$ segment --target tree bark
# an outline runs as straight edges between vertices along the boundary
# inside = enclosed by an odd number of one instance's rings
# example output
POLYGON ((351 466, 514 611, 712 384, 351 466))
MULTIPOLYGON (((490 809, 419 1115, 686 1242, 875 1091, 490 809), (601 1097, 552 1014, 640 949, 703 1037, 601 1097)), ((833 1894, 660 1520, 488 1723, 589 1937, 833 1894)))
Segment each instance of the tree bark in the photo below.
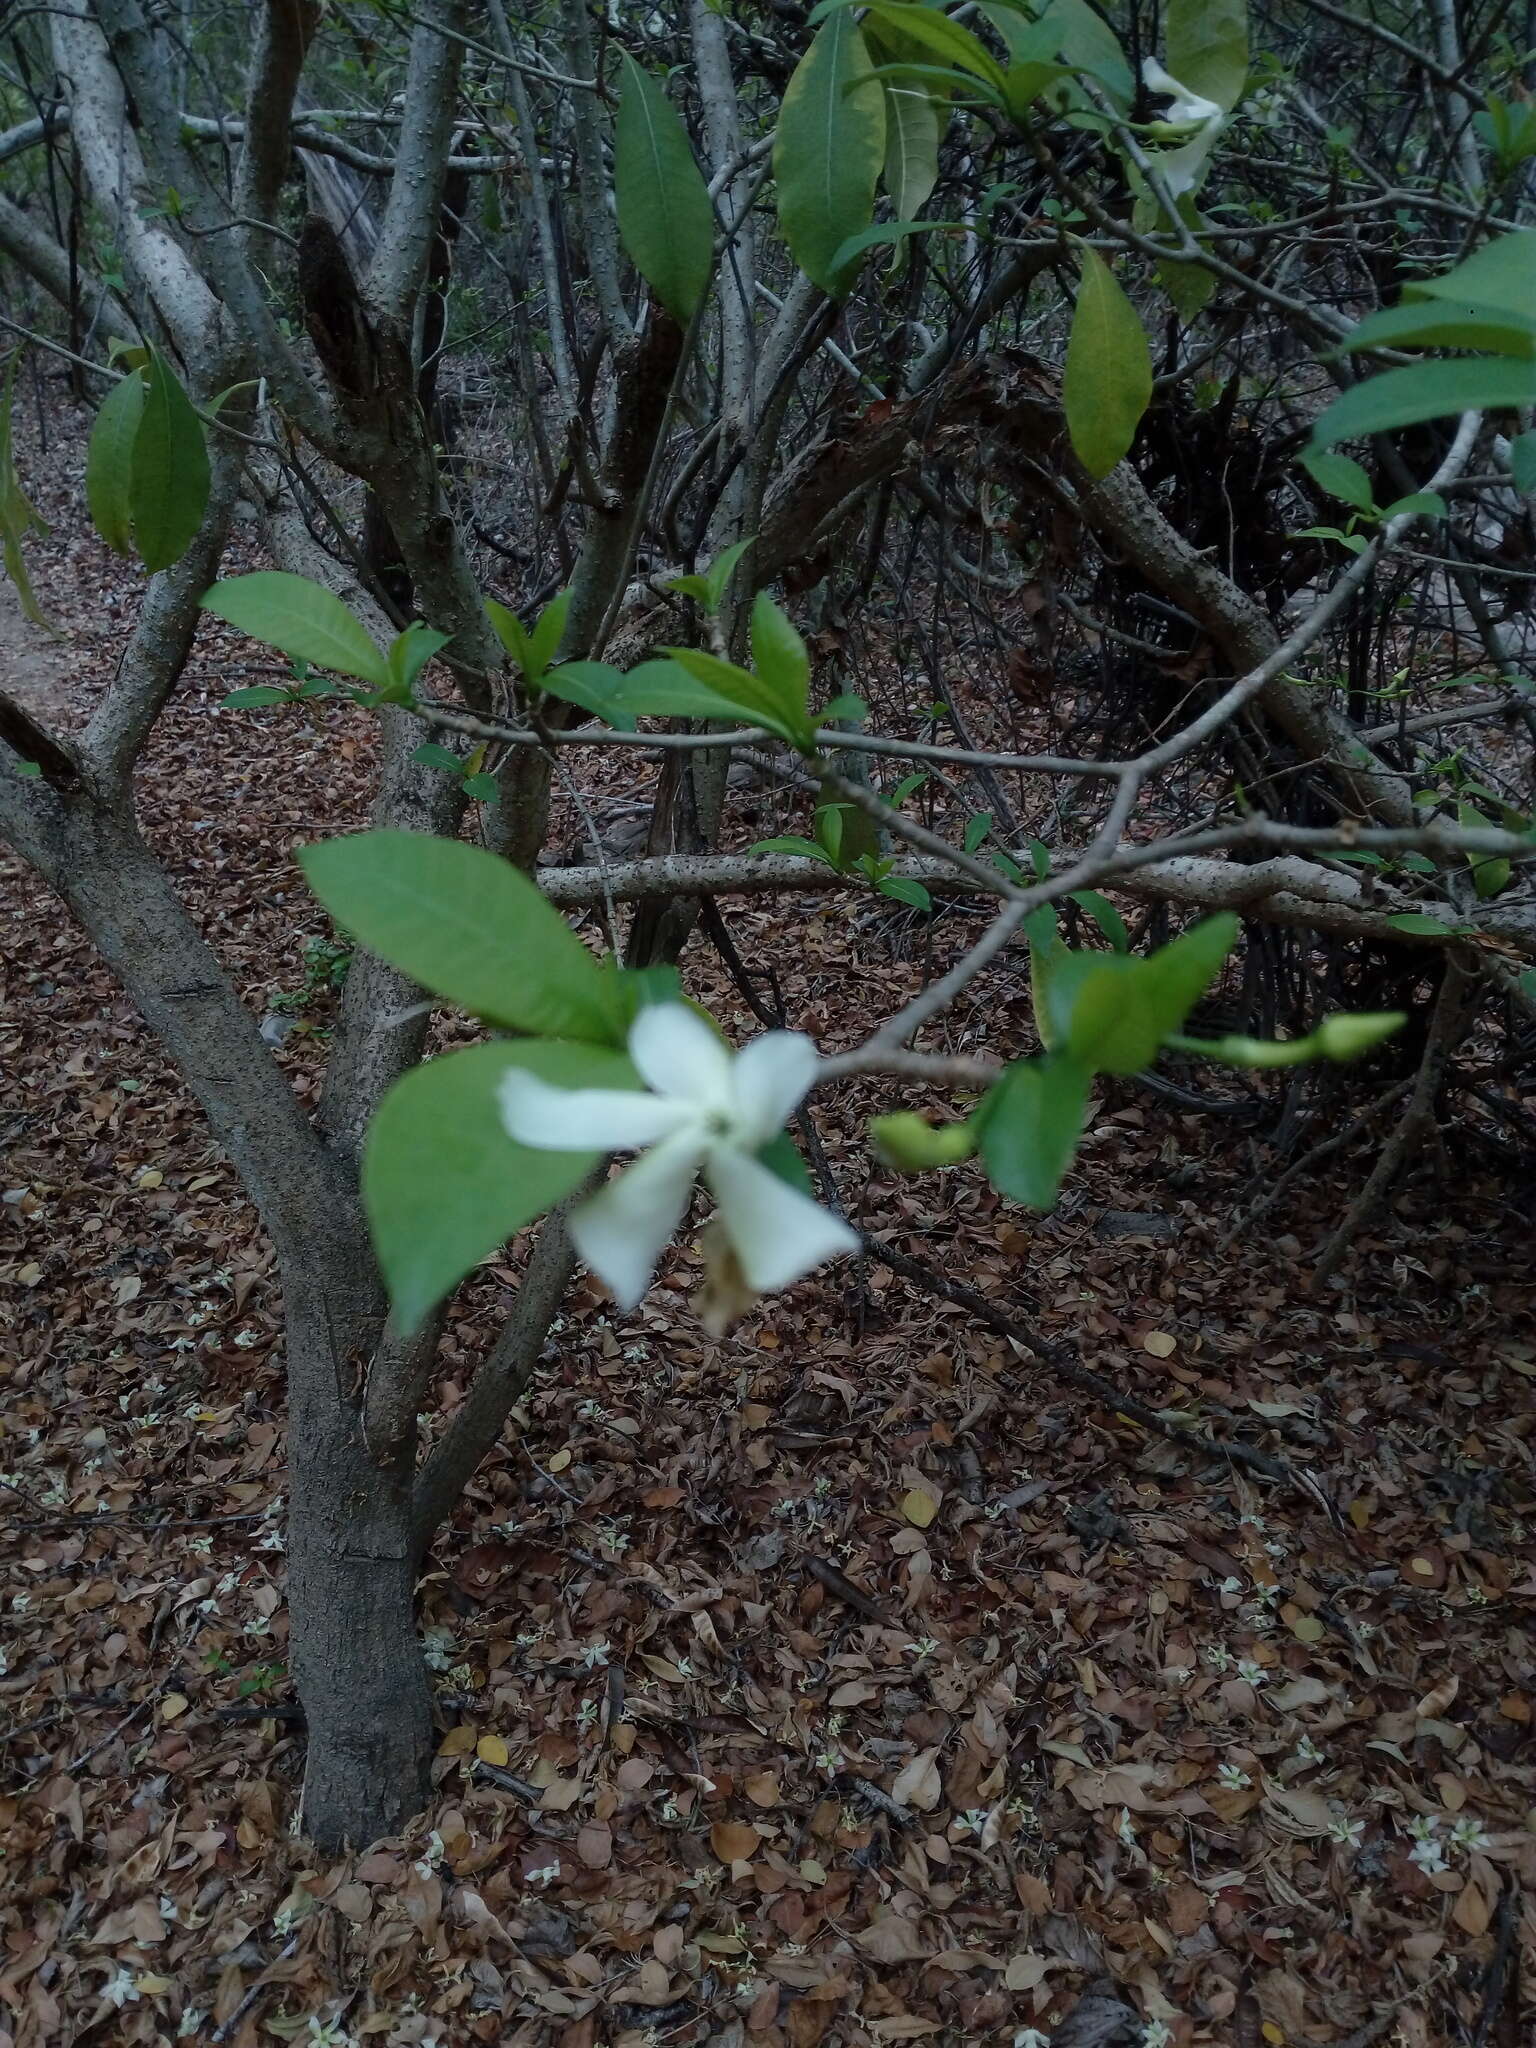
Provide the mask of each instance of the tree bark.
MULTIPOLYGON (((290 1401, 289 1608, 293 1674, 308 1724, 302 1819, 307 1833, 329 1854, 398 1832, 426 1804, 432 1741, 431 1694, 415 1623, 416 1550, 411 1528, 414 1431, 386 1465, 375 1464, 364 1441, 360 1382, 366 1361, 351 1355, 331 1313, 331 1277, 322 1268, 301 1275, 285 1274, 290 1401)), ((364 1244, 359 1259, 371 1264, 364 1244)))

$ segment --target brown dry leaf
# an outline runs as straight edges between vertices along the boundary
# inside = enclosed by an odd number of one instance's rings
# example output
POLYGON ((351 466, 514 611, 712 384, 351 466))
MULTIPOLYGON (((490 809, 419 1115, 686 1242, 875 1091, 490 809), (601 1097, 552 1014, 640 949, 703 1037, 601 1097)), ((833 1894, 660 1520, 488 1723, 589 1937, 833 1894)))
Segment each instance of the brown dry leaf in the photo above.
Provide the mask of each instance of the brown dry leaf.
POLYGON ((937 1761, 941 1749, 936 1746, 917 1753, 897 1776, 892 1786, 892 1797, 902 1804, 926 1812, 936 1809, 942 1794, 942 1783, 937 1761))
POLYGON ((750 1860, 761 1847, 761 1838, 754 1827, 747 1823, 721 1820, 714 1823, 710 1830, 711 1847, 719 1860, 728 1864, 750 1860))
POLYGON ((589 1822, 579 1830, 576 1840, 576 1852, 582 1863, 590 1869, 599 1870, 607 1868, 612 1859, 613 1849, 613 1835, 608 1825, 602 1822, 589 1822))
POLYGON ((863 1952, 877 1962, 891 1964, 922 1959, 931 1954, 931 1944, 925 1941, 918 1926, 914 1921, 893 1913, 889 1913, 853 1935, 852 1939, 863 1952))
POLYGON ((765 1770, 751 1775, 744 1780, 742 1789, 753 1804, 765 1810, 780 1804, 782 1794, 779 1780, 773 1772, 765 1770))
POLYGON ((1457 1896, 1451 1910, 1451 1916, 1456 1925, 1469 1935, 1475 1937, 1486 1932, 1492 1920, 1493 1903, 1475 1878, 1469 1878, 1457 1896))

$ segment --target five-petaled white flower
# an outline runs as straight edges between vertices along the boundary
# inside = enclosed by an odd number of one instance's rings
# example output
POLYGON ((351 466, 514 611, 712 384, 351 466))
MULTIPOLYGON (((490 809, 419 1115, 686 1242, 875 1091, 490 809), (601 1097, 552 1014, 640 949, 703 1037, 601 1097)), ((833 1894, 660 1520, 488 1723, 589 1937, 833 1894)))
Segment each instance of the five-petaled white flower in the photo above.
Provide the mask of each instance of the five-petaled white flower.
POLYGON ((516 1142, 548 1150, 643 1150, 644 1156, 570 1214, 569 1230, 580 1256, 626 1310, 635 1307, 647 1289, 663 1250, 678 1228, 701 1170, 717 1203, 724 1233, 746 1283, 757 1295, 783 1289, 829 1258, 858 1248, 854 1231, 766 1167, 756 1155, 784 1126, 813 1083, 819 1059, 810 1040, 799 1033, 769 1031, 736 1055, 698 1014, 679 1002, 643 1008, 629 1032, 629 1054, 649 1092, 558 1088, 521 1069, 511 1069, 500 1086, 500 1107, 505 1127, 516 1142))
POLYGON ((1152 160, 1171 196, 1178 200, 1197 186, 1205 160, 1211 152, 1226 121, 1226 111, 1219 104, 1192 92, 1152 58, 1145 58, 1142 65, 1143 83, 1152 94, 1169 96, 1172 104, 1157 117, 1159 124, 1175 130, 1194 130, 1174 147, 1158 148, 1152 160))

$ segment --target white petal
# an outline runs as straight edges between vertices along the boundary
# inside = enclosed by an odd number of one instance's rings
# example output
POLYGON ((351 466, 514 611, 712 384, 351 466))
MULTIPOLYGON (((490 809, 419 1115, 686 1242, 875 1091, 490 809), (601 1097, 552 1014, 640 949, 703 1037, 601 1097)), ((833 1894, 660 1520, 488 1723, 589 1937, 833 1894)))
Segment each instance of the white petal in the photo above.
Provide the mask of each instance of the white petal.
POLYGON ((766 1143, 781 1130, 812 1086, 820 1060, 812 1040, 800 1033, 771 1031, 750 1042, 735 1059, 732 1076, 735 1107, 733 1121, 745 1145, 752 1149, 766 1143))
POLYGON ((859 1236, 847 1225, 743 1151, 721 1145, 711 1151, 705 1172, 718 1203, 721 1218, 745 1278, 758 1293, 783 1289, 826 1260, 857 1249, 859 1236))
POLYGON ((660 1255, 680 1225, 701 1160, 703 1149, 690 1130, 672 1136, 647 1153, 571 1214, 569 1225, 572 1240, 585 1263, 603 1281, 622 1309, 632 1309, 646 1293, 660 1255))
POLYGON ((524 1068, 511 1068, 497 1087, 502 1122, 513 1140, 535 1148, 566 1151, 634 1149, 649 1146, 676 1131, 683 1120, 693 1121, 682 1105, 640 1091, 556 1088, 524 1068))
POLYGON ((1142 72, 1143 82, 1155 95, 1171 97, 1172 105, 1157 117, 1171 124, 1209 122, 1221 117, 1224 111, 1220 104, 1196 94, 1171 75, 1152 58, 1143 59, 1142 72))
POLYGON ((729 1098, 730 1075, 734 1054, 716 1032, 695 1011, 680 1002, 649 1005, 640 1011, 630 1029, 628 1047, 633 1063, 648 1086, 664 1096, 685 1098, 712 1107, 723 1107, 729 1098))

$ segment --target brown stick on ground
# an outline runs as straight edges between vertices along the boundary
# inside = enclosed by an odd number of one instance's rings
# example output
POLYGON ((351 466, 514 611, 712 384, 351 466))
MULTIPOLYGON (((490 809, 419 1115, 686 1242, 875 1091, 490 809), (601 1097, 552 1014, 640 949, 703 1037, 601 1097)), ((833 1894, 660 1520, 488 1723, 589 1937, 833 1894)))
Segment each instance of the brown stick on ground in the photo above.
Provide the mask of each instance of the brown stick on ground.
POLYGON ((1374 1214, 1408 1159, 1435 1133, 1437 1105, 1446 1069, 1468 1026, 1471 994, 1481 978, 1467 973, 1448 955, 1444 975, 1431 1018, 1425 1049, 1404 1118, 1383 1148, 1375 1167, 1341 1222, 1322 1249, 1312 1275, 1312 1287, 1319 1287, 1338 1269, 1354 1236, 1374 1214))

